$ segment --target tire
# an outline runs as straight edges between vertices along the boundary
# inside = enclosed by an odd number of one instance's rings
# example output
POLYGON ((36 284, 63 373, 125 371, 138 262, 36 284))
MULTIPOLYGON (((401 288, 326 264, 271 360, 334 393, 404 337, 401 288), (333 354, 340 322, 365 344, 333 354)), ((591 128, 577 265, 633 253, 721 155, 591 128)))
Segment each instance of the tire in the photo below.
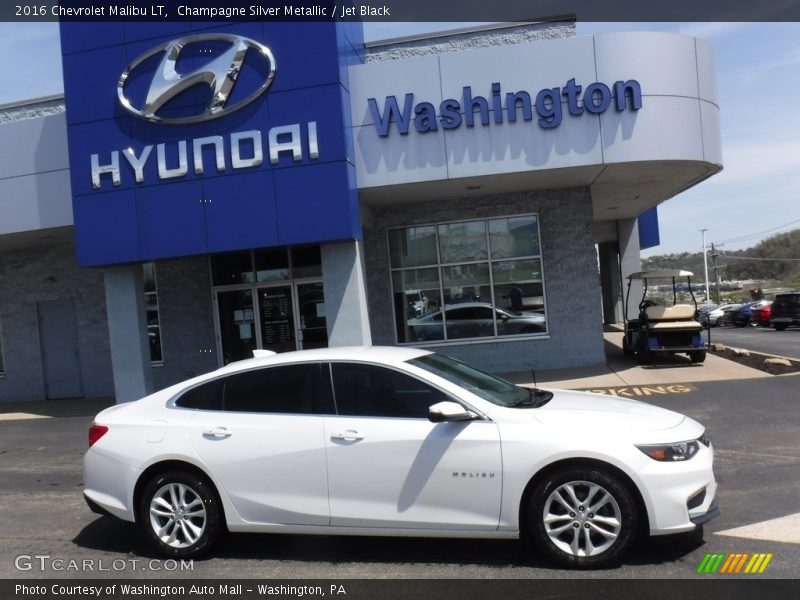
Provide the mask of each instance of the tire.
POLYGON ((632 357, 636 354, 634 349, 630 347, 628 342, 627 335, 624 335, 622 343, 622 350, 624 355, 628 357, 632 357))
POLYGON ((723 317, 719 317, 716 321, 715 325, 718 327, 722 327, 724 325, 724 321, 723 317))
POLYGON ((145 538, 152 547, 161 555, 178 559, 196 558, 208 552, 216 541, 222 529, 222 514, 215 491, 207 479, 187 471, 170 471, 155 476, 144 488, 140 501, 137 521, 145 538), (184 504, 172 504, 176 500, 184 504), (175 511, 171 510, 175 505, 179 506, 175 511))
POLYGON ((706 356, 706 350, 695 350, 697 351, 692 351, 688 353, 691 363, 704 363, 706 356))
POLYGON ((641 349, 640 347, 636 354, 639 365, 649 365, 655 363, 655 356, 653 352, 648 349, 641 349))
POLYGON ((783 323, 778 323, 773 325, 776 331, 783 331, 787 328, 787 324, 783 323))
POLYGON ((618 564, 629 551, 636 538, 640 519, 634 499, 631 493, 618 477, 601 468, 589 467, 571 467, 551 473, 537 485, 529 498, 527 518, 528 529, 535 548, 549 559, 559 565, 577 569, 600 568, 618 564))

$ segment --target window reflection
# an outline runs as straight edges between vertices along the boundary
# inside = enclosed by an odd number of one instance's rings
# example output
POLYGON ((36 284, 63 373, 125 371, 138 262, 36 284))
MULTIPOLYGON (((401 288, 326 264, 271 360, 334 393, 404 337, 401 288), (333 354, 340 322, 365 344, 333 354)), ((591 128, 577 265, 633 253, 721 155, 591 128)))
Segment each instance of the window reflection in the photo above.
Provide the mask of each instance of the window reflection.
POLYGON ((547 332, 544 287, 540 251, 538 218, 535 214, 518 216, 421 226, 390 230, 389 237, 396 328, 399 343, 455 340, 486 337, 539 334, 547 332))

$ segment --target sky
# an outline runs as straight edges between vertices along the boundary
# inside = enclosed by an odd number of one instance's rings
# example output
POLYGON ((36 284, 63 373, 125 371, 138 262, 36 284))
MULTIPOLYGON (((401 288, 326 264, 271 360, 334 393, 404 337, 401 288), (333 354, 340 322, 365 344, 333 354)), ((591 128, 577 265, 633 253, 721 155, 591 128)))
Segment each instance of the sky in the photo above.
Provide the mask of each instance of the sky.
MULTIPOLYGON (((800 42, 800 23, 577 23, 577 35, 586 35, 615 31, 672 31, 695 36, 710 42, 715 51, 720 98, 722 142, 724 168, 722 172, 660 205, 659 210, 661 245, 643 252, 643 256, 702 250, 700 229, 707 228, 706 242, 724 243, 723 250, 744 249, 773 234, 800 227, 800 42)), ((57 23, 0 23, 0 104, 63 92, 60 58, 57 23)), ((367 41, 470 25, 465 23, 365 23, 367 41)))

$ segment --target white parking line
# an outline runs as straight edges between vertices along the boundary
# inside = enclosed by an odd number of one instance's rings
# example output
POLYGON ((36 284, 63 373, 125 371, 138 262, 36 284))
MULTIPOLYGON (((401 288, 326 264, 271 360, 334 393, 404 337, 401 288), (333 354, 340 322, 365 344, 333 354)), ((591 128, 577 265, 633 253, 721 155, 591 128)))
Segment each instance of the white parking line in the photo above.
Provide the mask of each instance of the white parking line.
POLYGON ((748 539, 765 540, 777 542, 800 544, 800 513, 796 513, 788 516, 782 517, 719 532, 715 535, 721 535, 748 539))

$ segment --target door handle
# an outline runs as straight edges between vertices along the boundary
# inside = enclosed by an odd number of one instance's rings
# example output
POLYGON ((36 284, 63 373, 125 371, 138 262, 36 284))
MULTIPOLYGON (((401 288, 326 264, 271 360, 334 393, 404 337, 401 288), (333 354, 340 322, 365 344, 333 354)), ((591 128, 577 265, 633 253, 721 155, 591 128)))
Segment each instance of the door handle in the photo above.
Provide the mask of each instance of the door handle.
POLYGON ((209 438, 219 439, 223 439, 231 436, 232 432, 225 427, 216 427, 203 432, 203 436, 209 438))
POLYGON ((364 439, 364 436, 355 430, 345 430, 347 431, 334 433, 330 436, 332 440, 350 441, 359 441, 364 439))

